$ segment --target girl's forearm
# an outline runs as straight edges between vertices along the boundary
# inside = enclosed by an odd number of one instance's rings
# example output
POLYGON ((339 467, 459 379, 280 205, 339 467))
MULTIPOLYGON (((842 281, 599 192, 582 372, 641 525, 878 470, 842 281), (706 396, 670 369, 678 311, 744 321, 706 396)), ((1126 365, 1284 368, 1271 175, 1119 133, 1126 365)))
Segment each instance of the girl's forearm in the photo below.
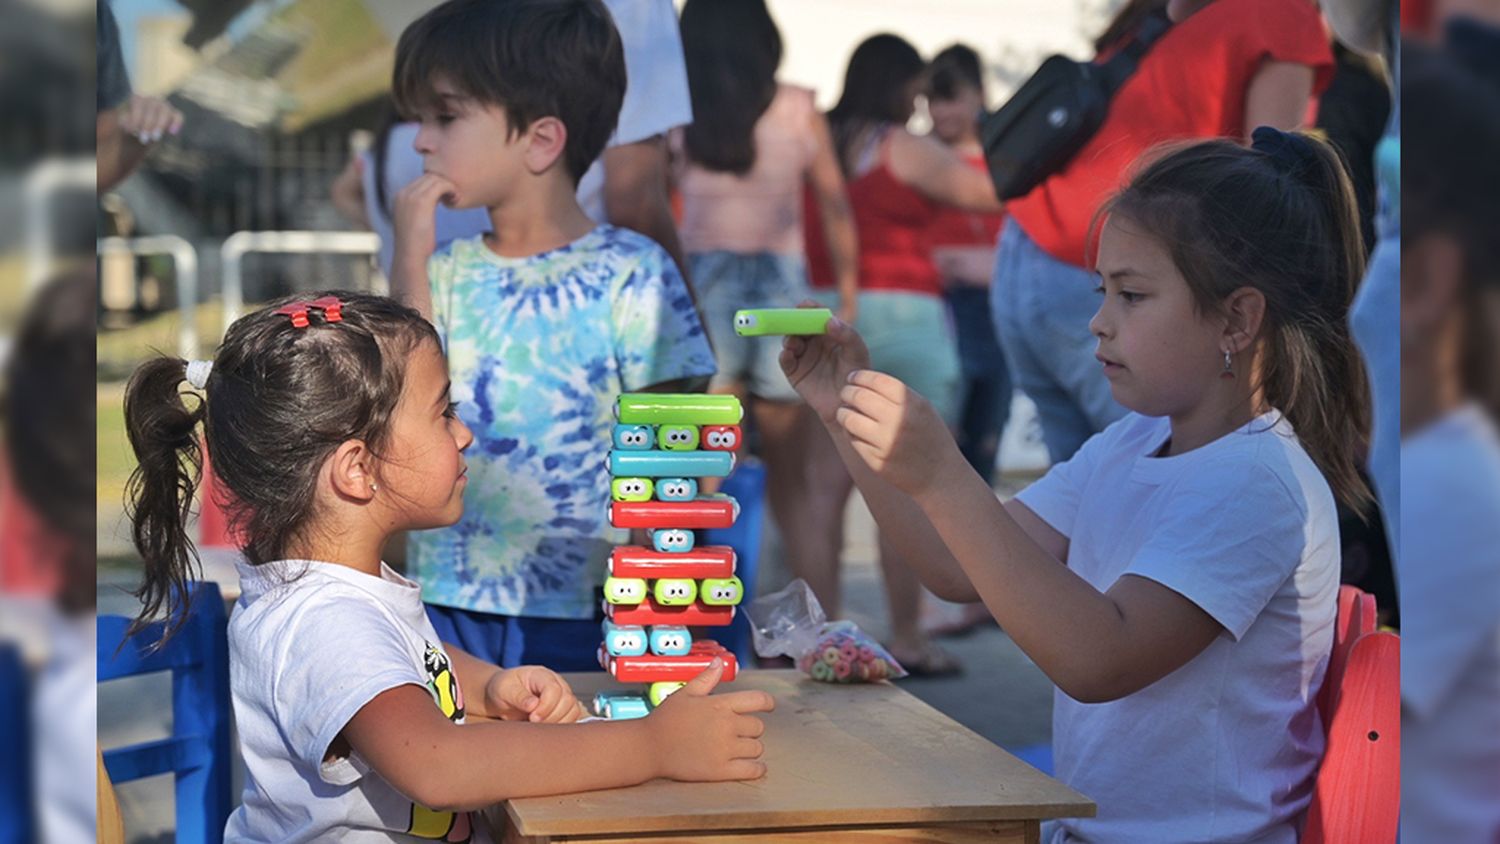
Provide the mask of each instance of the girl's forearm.
POLYGON ((441 773, 435 770, 428 774, 443 780, 429 807, 441 811, 473 811, 513 798, 553 795, 634 785, 658 777, 657 748, 644 719, 576 724, 542 724, 488 721, 458 726, 447 732, 441 773))
POLYGON ((1127 638, 1122 615, 1115 601, 1053 558, 1024 531, 978 476, 952 465, 942 476, 950 479, 914 500, 923 518, 937 534, 1001 627, 1066 694, 1085 701, 1099 697, 1097 690, 1122 664, 1116 646, 1127 638))
POLYGON ((892 542, 916 572, 924 585, 936 595, 946 600, 969 603, 980 599, 961 566, 913 499, 878 476, 853 449, 846 432, 836 424, 830 424, 828 431, 883 535, 892 542))

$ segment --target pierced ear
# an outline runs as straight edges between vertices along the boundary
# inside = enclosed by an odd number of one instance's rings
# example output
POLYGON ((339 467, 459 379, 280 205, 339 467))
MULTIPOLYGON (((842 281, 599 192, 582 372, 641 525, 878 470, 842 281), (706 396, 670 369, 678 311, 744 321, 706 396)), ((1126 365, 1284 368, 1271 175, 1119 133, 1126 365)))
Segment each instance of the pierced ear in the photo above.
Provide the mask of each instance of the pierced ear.
POLYGON ((374 473, 374 455, 362 440, 353 439, 342 442, 330 458, 331 479, 334 488, 340 495, 355 501, 368 501, 374 497, 378 487, 374 473))
POLYGON ((1223 305, 1226 317, 1225 333, 1230 353, 1240 353, 1249 348, 1259 334, 1265 317, 1266 303, 1264 294, 1254 287, 1246 286, 1233 291, 1223 305))
POLYGON ((560 119, 552 116, 544 116, 532 122, 527 131, 528 136, 525 154, 525 164, 532 173, 538 174, 546 170, 562 159, 566 147, 567 137, 567 129, 560 119))

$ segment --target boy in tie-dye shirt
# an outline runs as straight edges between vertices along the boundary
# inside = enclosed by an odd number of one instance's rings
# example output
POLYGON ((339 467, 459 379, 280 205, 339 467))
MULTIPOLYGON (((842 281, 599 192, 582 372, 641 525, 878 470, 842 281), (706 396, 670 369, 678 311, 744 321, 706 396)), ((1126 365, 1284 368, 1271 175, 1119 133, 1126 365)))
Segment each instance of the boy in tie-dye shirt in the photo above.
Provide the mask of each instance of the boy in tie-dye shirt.
MULTIPOLYGON (((394 91, 399 109, 421 121, 414 147, 424 158, 424 174, 396 196, 393 290, 433 320, 444 343, 457 411, 472 432, 464 517, 453 527, 414 534, 409 541, 408 572, 421 583, 434 625, 443 639, 501 665, 540 664, 564 671, 597 668, 599 593, 609 549, 626 536, 608 525, 609 478, 606 466, 616 396, 624 392, 682 389, 714 373, 714 359, 684 278, 662 247, 640 234, 591 221, 575 201, 576 182, 601 151, 614 127, 626 80, 618 35, 601 47, 570 41, 540 45, 534 33, 554 30, 481 32, 459 24, 435 32, 405 32, 398 47, 394 91), (459 208, 485 206, 496 234, 455 241, 434 255, 433 218, 437 202, 459 208)), ((560 19, 604 11, 593 3, 552 6, 560 19)))

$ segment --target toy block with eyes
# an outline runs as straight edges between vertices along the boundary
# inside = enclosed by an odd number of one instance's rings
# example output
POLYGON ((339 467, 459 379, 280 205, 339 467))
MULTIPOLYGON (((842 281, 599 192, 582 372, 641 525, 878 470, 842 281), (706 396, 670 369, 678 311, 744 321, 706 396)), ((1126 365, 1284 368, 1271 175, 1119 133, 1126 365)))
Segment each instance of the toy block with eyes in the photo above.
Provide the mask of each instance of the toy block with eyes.
POLYGON ((609 453, 608 466, 610 474, 615 477, 677 478, 692 477, 725 477, 732 471, 736 462, 734 452, 701 450, 687 451, 638 450, 614 449, 609 453))
POLYGON ((657 433, 657 444, 660 449, 670 451, 692 451, 698 448, 700 440, 698 427, 693 425, 665 424, 659 427, 657 433))
POLYGON ((689 654, 693 642, 693 638, 688 628, 674 625, 658 625, 651 628, 649 639, 649 648, 651 653, 660 656, 684 656, 689 654))
POLYGON ((733 577, 738 560, 733 549, 727 546, 702 546, 683 553, 660 552, 640 546, 619 546, 614 548, 608 562, 609 574, 616 577, 652 579, 663 578, 719 579, 733 577))
POLYGON ((644 627, 637 625, 618 625, 607 619, 601 623, 604 640, 604 648, 608 654, 616 656, 634 656, 646 654, 651 639, 644 627))
POLYGON ((648 699, 653 707, 658 706, 669 696, 684 687, 687 683, 680 681, 676 682, 655 682, 650 685, 648 693, 648 699))
POLYGON ((615 502, 643 502, 650 501, 655 490, 655 485, 650 478, 614 478, 611 483, 611 495, 615 502))
POLYGON ((743 408, 737 396, 725 394, 675 394, 638 393, 619 395, 614 409, 617 422, 628 425, 739 425, 743 416, 743 408))
POLYGON ((748 309, 736 311, 733 330, 740 336, 803 335, 818 335, 827 333, 827 325, 832 316, 832 310, 825 308, 772 308, 768 309, 748 309))
POLYGON ((698 588, 698 599, 707 606, 737 606, 743 598, 743 585, 738 577, 731 576, 727 578, 715 578, 703 579, 698 588))
POLYGON ((655 437, 651 426, 639 424, 616 424, 613 429, 612 436, 613 447, 618 450, 631 451, 651 450, 655 437))
POLYGON ((661 478, 654 483, 654 492, 657 500, 665 502, 672 501, 690 501, 696 498, 698 494, 698 484, 696 480, 685 478, 661 478))
POLYGON ((722 426, 704 426, 701 431, 701 447, 706 450, 721 451, 734 451, 738 449, 742 438, 740 426, 722 426))
POLYGON ((593 708, 596 715, 603 718, 614 720, 627 720, 646 716, 651 711, 652 705, 649 699, 650 695, 634 691, 614 690, 606 690, 596 693, 593 699, 593 708))
POLYGON ((731 623, 736 613, 736 606, 710 606, 698 601, 678 606, 665 606, 649 597, 637 605, 628 605, 607 603, 603 605, 606 616, 615 624, 648 626, 660 624, 664 625, 710 627, 726 626, 731 623))
POLYGON ((738 517, 739 505, 732 497, 721 495, 700 497, 693 501, 670 502, 654 501, 615 501, 610 505, 610 524, 616 528, 675 529, 722 529, 732 527, 738 517))
POLYGON ((697 596, 697 584, 695 580, 679 578, 656 579, 651 593, 657 604, 667 607, 686 606, 692 603, 697 596))
POLYGON ((628 683, 687 682, 706 669, 713 658, 718 657, 724 661, 722 680, 726 682, 733 681, 737 675, 737 661, 733 653, 713 642, 700 642, 695 644, 688 654, 681 656, 661 656, 653 655, 617 657, 604 654, 601 661, 602 666, 618 681, 628 683))
POLYGON ((604 582, 603 590, 606 602, 611 604, 628 605, 640 604, 647 596, 647 585, 644 579, 636 578, 610 577, 604 582))
POLYGON ((653 547, 656 551, 664 553, 681 553, 693 550, 695 542, 695 536, 691 530, 671 528, 673 529, 656 529, 649 531, 653 547))

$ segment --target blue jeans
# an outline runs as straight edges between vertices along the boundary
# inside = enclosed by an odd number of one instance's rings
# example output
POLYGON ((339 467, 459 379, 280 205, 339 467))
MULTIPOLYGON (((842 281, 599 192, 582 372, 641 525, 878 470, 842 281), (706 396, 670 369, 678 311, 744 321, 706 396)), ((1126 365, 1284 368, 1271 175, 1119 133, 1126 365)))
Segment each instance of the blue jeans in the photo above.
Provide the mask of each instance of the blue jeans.
POLYGON ((427 603, 427 614, 441 641, 455 645, 474 656, 505 668, 512 668, 521 665, 540 665, 558 671, 599 671, 597 650, 602 641, 601 623, 603 613, 596 613, 597 618, 585 620, 511 616, 472 611, 427 603))
POLYGON ((1058 260, 1044 251, 1012 219, 1007 221, 1000 237, 992 286, 992 305, 995 328, 1016 385, 1034 401, 1051 461, 1055 464, 1065 461, 1088 439, 1127 412, 1115 399, 1095 355, 1096 343, 1087 327, 1099 304, 1094 273, 1058 260))
POLYGON ((1011 375, 991 317, 990 287, 954 285, 944 293, 955 325, 962 378, 959 399, 957 437, 962 453, 974 469, 988 482, 993 482, 999 445, 1010 412, 1012 393, 1011 375))

